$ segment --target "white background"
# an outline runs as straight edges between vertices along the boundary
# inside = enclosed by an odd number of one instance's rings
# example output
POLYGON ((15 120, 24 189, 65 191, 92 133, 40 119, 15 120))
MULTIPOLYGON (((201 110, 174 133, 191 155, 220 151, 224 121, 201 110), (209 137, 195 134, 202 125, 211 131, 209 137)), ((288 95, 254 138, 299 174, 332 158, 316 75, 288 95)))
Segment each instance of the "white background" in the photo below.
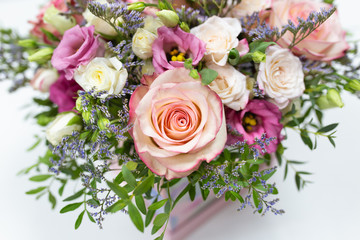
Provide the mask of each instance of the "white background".
MULTIPOLYGON (((360 213, 360 187, 359 183, 360 169, 359 145, 360 129, 360 101, 356 97, 345 94, 343 100, 346 106, 342 109, 330 110, 326 112, 326 123, 340 122, 336 140, 337 146, 334 150, 326 140, 320 141, 318 150, 311 152, 302 143, 298 135, 292 134, 284 144, 290 148, 285 155, 290 159, 308 161, 304 169, 315 174, 308 178, 315 182, 299 193, 296 189, 292 171, 289 172, 289 179, 283 182, 283 168, 280 169, 275 179, 280 192, 279 196, 281 200, 278 206, 286 210, 286 215, 274 217, 271 213, 264 217, 253 215, 251 209, 240 213, 236 211, 237 205, 229 205, 200 227, 187 238, 188 240, 203 239, 213 240, 224 239, 232 240, 239 239, 251 240, 265 238, 269 240, 325 239, 329 240, 346 239, 359 239, 360 213)), ((14 94, 8 94, 9 83, 0 83, 0 137, 0 208, 0 240, 40 240, 117 239, 151 239, 148 229, 146 234, 139 234, 126 215, 118 214, 107 217, 104 223, 104 230, 100 230, 85 217, 80 230, 74 231, 74 223, 78 213, 59 214, 59 206, 52 212, 46 197, 37 201, 32 197, 23 193, 39 185, 27 181, 28 176, 17 177, 15 173, 27 166, 32 165, 45 148, 40 148, 33 152, 24 151, 34 142, 33 135, 44 133, 32 120, 23 120, 30 109, 23 108, 36 93, 29 89, 24 89, 14 94)), ((26 20, 34 19, 42 0, 0 0, 0 26, 14 27, 24 34, 31 28, 26 20)), ((352 0, 337 1, 343 26, 358 36, 360 32, 359 15, 359 2, 352 0)))

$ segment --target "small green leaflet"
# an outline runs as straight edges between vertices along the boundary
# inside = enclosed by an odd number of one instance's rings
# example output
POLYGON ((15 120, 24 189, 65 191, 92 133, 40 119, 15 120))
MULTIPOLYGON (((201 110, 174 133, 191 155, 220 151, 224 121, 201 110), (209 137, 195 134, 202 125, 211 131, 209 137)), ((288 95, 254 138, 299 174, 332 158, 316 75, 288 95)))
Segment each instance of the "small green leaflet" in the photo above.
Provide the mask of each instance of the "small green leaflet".
POLYGON ((127 191, 122 187, 111 182, 107 181, 108 186, 121 198, 124 199, 129 199, 129 197, 127 191))
POLYGON ((41 187, 31 190, 30 190, 25 193, 31 195, 32 194, 36 194, 46 189, 48 187, 41 187))
POLYGON ((328 126, 323 127, 316 132, 320 133, 324 133, 329 132, 335 129, 338 125, 338 123, 333 123, 335 124, 326 125, 328 126))
POLYGON ((69 198, 67 198, 62 201, 71 201, 76 199, 83 195, 85 188, 79 191, 73 195, 68 197, 69 198))
POLYGON ((54 175, 36 175, 38 176, 34 176, 29 179, 30 181, 39 182, 45 181, 54 175))
POLYGON ((158 202, 155 202, 148 207, 149 210, 156 210, 160 208, 165 205, 165 204, 168 200, 169 199, 165 199, 158 202))
POLYGON ((136 179, 135 178, 129 169, 124 165, 122 168, 122 173, 125 180, 129 185, 135 188, 137 185, 136 179))
POLYGON ((75 229, 78 229, 82 222, 84 213, 85 213, 85 210, 81 212, 77 219, 75 223, 75 229))
POLYGON ((142 182, 136 187, 133 193, 134 195, 138 195, 146 193, 150 188, 152 188, 154 181, 154 175, 150 175, 152 176, 149 176, 142 182))
POLYGON ((144 232, 144 224, 143 220, 139 211, 134 205, 132 202, 129 202, 128 209, 128 213, 130 217, 130 218, 139 231, 144 232))
POLYGON ((82 202, 78 202, 80 203, 73 203, 68 205, 64 207, 60 210, 60 213, 64 213, 76 210, 78 208, 84 203, 82 202))
POLYGON ((215 70, 210 69, 206 68, 205 68, 201 70, 200 73, 202 81, 203 86, 204 85, 208 85, 217 78, 218 74, 215 70))
POLYGON ((166 213, 161 213, 159 214, 155 217, 154 222, 153 222, 155 226, 160 226, 160 227, 164 225, 164 224, 167 220, 169 217, 170 216, 166 213))

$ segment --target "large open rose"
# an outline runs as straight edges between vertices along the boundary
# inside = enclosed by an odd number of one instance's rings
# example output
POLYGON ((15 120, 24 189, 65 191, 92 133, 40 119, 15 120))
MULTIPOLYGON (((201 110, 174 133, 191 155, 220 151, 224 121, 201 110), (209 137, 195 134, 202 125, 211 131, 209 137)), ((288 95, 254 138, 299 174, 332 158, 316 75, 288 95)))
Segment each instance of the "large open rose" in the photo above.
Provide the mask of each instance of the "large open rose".
MULTIPOLYGON (((346 32, 342 29, 337 12, 335 12, 332 16, 306 38, 298 44, 292 49, 295 54, 301 55, 305 55, 308 59, 326 61, 330 61, 344 56, 345 52, 349 47, 345 39, 346 32)), ((269 22, 271 26, 281 28, 283 26, 288 24, 288 20, 294 21, 295 25, 298 21, 297 18, 300 17, 306 20, 310 13, 315 11, 317 12, 323 9, 329 9, 332 5, 324 3, 310 0, 276 0, 273 4, 269 22)), ((285 47, 289 46, 293 38, 293 33, 287 32, 277 43, 282 46, 285 47)))
POLYGON ((226 127, 222 102, 218 95, 207 87, 202 85, 200 81, 195 80, 189 76, 189 71, 183 68, 176 69, 167 71, 158 76, 149 86, 141 86, 136 89, 130 100, 130 122, 134 124, 130 132, 134 140, 136 150, 143 162, 155 173, 168 179, 184 177, 197 169, 203 160, 209 162, 222 152, 227 138, 226 127))

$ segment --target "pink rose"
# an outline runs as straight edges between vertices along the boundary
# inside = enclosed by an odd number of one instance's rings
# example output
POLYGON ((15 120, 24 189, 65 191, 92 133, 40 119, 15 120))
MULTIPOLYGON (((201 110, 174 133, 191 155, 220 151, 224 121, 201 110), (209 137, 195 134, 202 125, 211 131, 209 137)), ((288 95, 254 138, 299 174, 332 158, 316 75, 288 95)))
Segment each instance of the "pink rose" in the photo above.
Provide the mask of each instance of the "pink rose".
POLYGON ((73 77, 74 71, 77 67, 81 65, 85 65, 97 56, 103 56, 104 52, 104 47, 98 38, 98 36, 94 37, 94 26, 84 27, 80 27, 77 25, 70 29, 65 32, 63 38, 56 49, 54 50, 53 55, 51 61, 52 65, 59 71, 64 71, 66 79, 71 80, 73 77))
POLYGON ((77 95, 77 91, 82 89, 73 79, 71 80, 66 80, 64 72, 60 72, 60 76, 57 81, 50 86, 50 100, 54 103, 59 107, 58 110, 59 112, 72 111, 75 106, 76 99, 77 95))
MULTIPOLYGON (((183 68, 176 69, 167 71, 158 76, 149 86, 141 86, 136 89, 130 100, 130 123, 133 123, 133 127, 130 132, 134 140, 136 150, 143 162, 155 173, 168 179, 178 178, 186 176, 197 169, 203 160, 209 162, 222 152, 226 141, 226 126, 225 122, 222 102, 218 95, 207 87, 202 85, 200 81, 195 80, 189 76, 189 71, 183 68)), ((142 82, 150 83, 151 77, 142 82)))
POLYGON ((228 125, 239 133, 243 135, 242 137, 230 135, 229 134, 227 144, 232 144, 238 141, 242 141, 246 140, 249 145, 255 143, 255 138, 260 139, 263 133, 266 133, 267 138, 273 137, 277 138, 271 142, 266 148, 267 152, 271 153, 276 151, 277 147, 281 140, 281 131, 283 126, 280 122, 282 116, 280 111, 278 107, 274 104, 264 100, 255 99, 249 102, 245 108, 241 111, 235 111, 227 108, 226 115, 226 120, 228 125))
POLYGON ((185 32, 178 26, 174 28, 170 28, 163 26, 158 29, 158 38, 154 41, 152 45, 153 57, 153 65, 157 73, 161 73, 167 70, 184 67, 184 60, 188 58, 192 58, 194 66, 198 64, 203 57, 206 50, 204 42, 199 39, 194 35, 190 33, 185 32), (173 57, 177 58, 177 60, 173 61, 173 57))
MULTIPOLYGON (((346 32, 341 27, 337 11, 330 18, 304 40, 302 41, 293 48, 293 53, 300 55, 305 55, 308 59, 326 61, 330 61, 341 57, 345 55, 345 51, 350 48, 345 39, 346 32)), ((289 19, 296 24, 298 23, 297 18, 300 17, 306 20, 310 13, 316 11, 317 13, 321 9, 328 9, 332 6, 325 3, 307 0, 303 1, 293 0, 276 0, 273 4, 269 22, 271 26, 281 29, 285 24, 286 26, 289 19)), ((287 32, 284 37, 279 40, 277 43, 283 47, 289 46, 293 38, 293 33, 287 32)))

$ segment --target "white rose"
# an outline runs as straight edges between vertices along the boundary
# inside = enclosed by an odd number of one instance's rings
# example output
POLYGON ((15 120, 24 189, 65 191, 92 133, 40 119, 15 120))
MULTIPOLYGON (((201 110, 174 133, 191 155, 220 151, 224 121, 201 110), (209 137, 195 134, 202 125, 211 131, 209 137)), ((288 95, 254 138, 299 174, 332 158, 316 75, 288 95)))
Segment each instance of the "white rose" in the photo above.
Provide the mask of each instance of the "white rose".
POLYGON ((76 22, 74 18, 72 17, 68 17, 61 15, 61 12, 53 5, 51 5, 45 12, 43 17, 43 21, 48 24, 49 24, 62 34, 64 34, 65 31, 75 26, 76 24, 76 22))
POLYGON ((136 56, 137 56, 142 59, 146 59, 152 57, 153 53, 152 52, 152 45, 154 41, 157 37, 156 35, 142 28, 138 28, 132 40, 132 49, 136 56))
MULTIPOLYGON (((119 94, 122 90, 126 82, 128 75, 127 70, 123 66, 121 62, 115 57, 111 58, 96 57, 86 65, 81 65, 75 70, 74 75, 75 80, 84 90, 89 91, 95 87, 97 91, 106 91, 110 94, 119 94)), ((107 95, 103 95, 104 98, 107 95)))
POLYGON ((215 16, 208 18, 203 24, 191 29, 190 32, 200 39, 206 43, 206 48, 205 59, 208 61, 212 61, 218 65, 223 66, 227 63, 229 51, 233 48, 238 48, 239 44, 238 36, 242 30, 241 25, 239 20, 234 18, 222 18, 215 16))
POLYGON ((77 116, 76 114, 72 112, 68 112, 68 113, 59 114, 55 119, 48 127, 46 130, 46 137, 49 142, 54 146, 59 144, 63 138, 64 137, 68 135, 71 135, 73 131, 76 131, 81 130, 82 126, 77 124, 68 125, 69 121, 73 119, 73 118, 77 116))
POLYGON ((210 69, 212 69, 218 72, 218 75, 216 79, 208 85, 211 89, 217 93, 222 100, 223 104, 232 109, 238 111, 244 108, 249 100, 249 96, 250 92, 247 88, 246 76, 239 72, 235 68, 228 64, 222 67, 212 63, 212 64, 206 66, 210 69))
POLYGON ((54 69, 45 69, 42 68, 38 69, 33 79, 30 81, 30 85, 36 90, 38 90, 42 92, 49 92, 49 89, 52 84, 56 82, 59 76, 57 71, 54 69))
POLYGON ((157 29, 162 26, 164 26, 163 22, 158 18, 156 18, 152 16, 149 15, 145 17, 144 22, 144 26, 143 28, 148 31, 156 35, 157 35, 157 29))
POLYGON ((229 16, 237 18, 245 17, 244 16, 253 14, 255 12, 259 12, 266 9, 271 7, 272 0, 242 0, 240 4, 237 5, 230 11, 229 16))
POLYGON ((281 109, 285 108, 288 104, 290 100, 298 97, 302 95, 305 89, 304 76, 302 65, 298 57, 294 56, 288 49, 279 47, 278 44, 274 46, 270 46, 266 51, 266 62, 262 62, 259 67, 259 72, 257 78, 258 83, 260 88, 264 90, 265 94, 271 98, 272 102, 276 104, 281 109))
MULTIPOLYGON (((83 14, 83 16, 87 22, 87 26, 89 26, 93 25, 97 33, 112 37, 112 36, 116 36, 117 34, 116 30, 109 24, 105 21, 98 17, 94 15, 87 9, 83 14)), ((95 1, 101 4, 105 4, 109 3, 105 0, 97 0, 95 1)), ((118 22, 122 22, 122 19, 120 18, 116 21, 118 22)))

